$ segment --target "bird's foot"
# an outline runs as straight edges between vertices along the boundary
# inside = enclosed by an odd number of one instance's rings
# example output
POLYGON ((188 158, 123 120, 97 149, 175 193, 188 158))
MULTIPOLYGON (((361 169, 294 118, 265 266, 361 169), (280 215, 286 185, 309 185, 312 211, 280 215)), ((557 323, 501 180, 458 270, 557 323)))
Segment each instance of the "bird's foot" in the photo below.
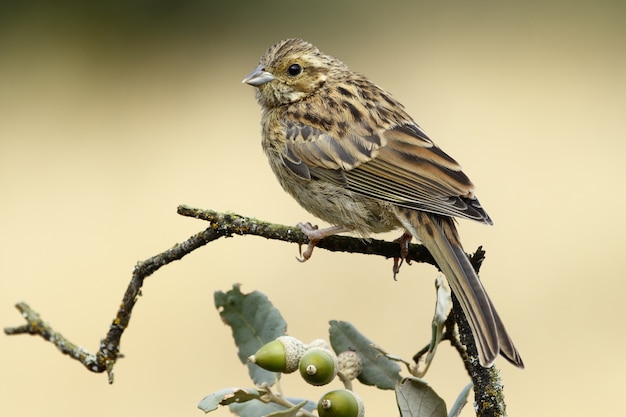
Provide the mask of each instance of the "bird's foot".
POLYGON ((318 242, 324 238, 331 236, 337 233, 348 231, 347 227, 341 226, 334 226, 320 230, 317 225, 312 225, 308 222, 306 223, 298 223, 297 226, 309 239, 309 243, 305 251, 302 253, 302 245, 300 245, 300 258, 295 258, 301 262, 306 262, 312 255, 314 249, 318 242))
MULTIPOLYGON (((409 249, 409 244, 412 240, 412 236, 409 232, 404 232, 402 236, 393 241, 400 243, 400 257, 394 257, 393 272, 394 281, 396 279, 396 275, 399 273, 401 265, 402 265, 408 255, 409 249)), ((407 260, 407 264, 410 265, 410 261, 407 260)))

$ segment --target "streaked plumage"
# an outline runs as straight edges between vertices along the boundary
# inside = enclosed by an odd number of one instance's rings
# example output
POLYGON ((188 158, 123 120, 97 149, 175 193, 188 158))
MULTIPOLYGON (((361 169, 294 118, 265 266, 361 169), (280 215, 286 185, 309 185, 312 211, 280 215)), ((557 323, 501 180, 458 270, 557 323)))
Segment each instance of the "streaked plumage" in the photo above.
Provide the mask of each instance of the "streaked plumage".
POLYGON ((259 66, 243 81, 257 88, 257 98, 262 108, 262 144, 271 166, 283 188, 311 213, 336 226, 319 231, 309 226, 301 226, 313 242, 303 256, 308 259, 315 243, 325 236, 347 230, 361 236, 403 228, 427 247, 444 273, 461 304, 472 329, 482 366, 490 366, 499 352, 516 366, 524 367, 521 359, 463 250, 452 217, 462 217, 489 224, 491 220, 474 195, 474 187, 455 160, 439 149, 391 95, 361 75, 350 71, 344 63, 319 51, 316 47, 299 39, 287 39, 274 45, 262 56, 259 66))

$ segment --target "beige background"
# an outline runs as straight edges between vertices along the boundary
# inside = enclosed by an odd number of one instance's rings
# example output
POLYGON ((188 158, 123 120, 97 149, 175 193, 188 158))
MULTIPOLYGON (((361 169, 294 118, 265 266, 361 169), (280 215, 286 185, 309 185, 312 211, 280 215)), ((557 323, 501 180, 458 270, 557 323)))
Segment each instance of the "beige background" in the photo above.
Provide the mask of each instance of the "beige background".
MULTIPOLYGON (((626 391, 625 283, 624 222, 626 164, 626 11, 623 2, 522 2, 446 2, 443 6, 381 2, 280 2, 218 7, 219 1, 127 6, 122 2, 89 8, 5 7, 0 16, 0 326, 22 324, 13 304, 24 299, 68 338, 95 352, 117 308, 134 264, 205 228, 205 223, 175 215, 177 204, 231 211, 285 224, 314 219, 284 194, 272 176, 259 146, 259 110, 250 87, 239 84, 268 46, 283 37, 302 36, 391 91, 438 144, 459 160, 478 187, 478 196, 496 223, 491 228, 462 221, 459 229, 469 252, 483 244, 488 254, 481 276, 528 365, 522 372, 500 360, 510 416, 615 414, 626 391)), ((200 416, 195 404, 206 394, 228 386, 249 386, 246 369, 237 360, 229 329, 222 324, 213 306, 213 292, 242 282, 244 292, 258 289, 267 294, 288 320, 290 333, 306 341, 326 336, 328 319, 347 320, 390 351, 408 358, 428 339, 436 270, 425 266, 404 267, 397 283, 391 279, 391 260, 318 251, 308 264, 296 263, 297 246, 250 237, 237 237, 212 244, 149 277, 121 346, 126 357, 116 365, 116 382, 108 386, 105 375, 91 373, 38 338, 0 336, 0 415, 200 416)), ((467 381, 459 361, 446 345, 426 378, 450 404, 467 381)), ((359 386, 369 416, 397 415, 393 394, 359 386)), ((318 398, 325 390, 306 387, 295 375, 284 379, 286 394, 318 398)))

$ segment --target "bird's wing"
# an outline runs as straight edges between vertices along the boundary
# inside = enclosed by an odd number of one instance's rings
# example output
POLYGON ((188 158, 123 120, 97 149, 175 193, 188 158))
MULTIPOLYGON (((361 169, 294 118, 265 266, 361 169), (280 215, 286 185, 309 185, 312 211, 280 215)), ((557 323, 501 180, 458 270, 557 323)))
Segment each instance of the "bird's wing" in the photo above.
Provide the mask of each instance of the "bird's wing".
POLYGON ((365 132, 357 126, 353 129, 347 128, 341 136, 332 133, 322 125, 315 125, 307 121, 292 119, 287 116, 284 123, 287 140, 287 147, 283 160, 300 177, 305 166, 310 176, 341 183, 354 192, 401 206, 443 215, 468 218, 490 224, 491 220, 473 194, 473 185, 455 160, 439 149, 415 123, 406 123, 375 132, 365 132))

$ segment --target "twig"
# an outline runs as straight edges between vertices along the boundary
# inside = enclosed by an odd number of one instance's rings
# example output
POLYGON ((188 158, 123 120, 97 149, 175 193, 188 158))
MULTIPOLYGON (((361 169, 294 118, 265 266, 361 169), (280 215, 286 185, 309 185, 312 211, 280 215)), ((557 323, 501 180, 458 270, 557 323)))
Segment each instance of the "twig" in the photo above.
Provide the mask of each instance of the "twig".
MULTIPOLYGON (((235 235, 254 235, 272 239, 301 244, 308 244, 308 237, 297 228, 275 224, 231 213, 221 213, 210 210, 202 210, 182 205, 178 207, 178 214, 208 221, 210 225, 207 229, 192 236, 182 243, 137 264, 133 271, 131 280, 124 294, 122 302, 105 338, 101 341, 98 352, 93 354, 70 341, 44 321, 28 304, 22 302, 15 305, 26 321, 25 325, 5 328, 4 332, 8 335, 26 334, 37 335, 52 343, 63 353, 82 363, 89 370, 96 373, 107 372, 110 384, 114 380, 113 368, 118 358, 123 357, 120 353, 120 343, 122 335, 130 322, 132 311, 139 296, 144 280, 160 268, 174 261, 179 260, 196 249, 222 237, 229 237, 235 235)), ((371 254, 388 257, 396 257, 400 255, 400 248, 397 243, 375 240, 368 241, 344 236, 332 236, 319 242, 318 247, 332 251, 371 254)), ((408 259, 434 264, 432 257, 421 245, 410 245, 408 259)))
MULTIPOLYGON (((220 213, 215 211, 198 209, 182 205, 177 208, 180 215, 201 219, 210 222, 208 228, 192 236, 182 243, 137 264, 133 270, 132 277, 123 297, 121 304, 105 338, 101 342, 98 352, 93 354, 68 340, 43 320, 40 315, 23 302, 16 304, 16 308, 20 311, 26 322, 25 325, 4 328, 6 335, 26 334, 37 335, 52 343, 63 353, 82 363, 89 370, 96 373, 107 372, 109 383, 113 383, 114 377, 113 369, 117 359, 121 358, 120 347, 121 338, 130 321, 132 311, 140 294, 143 281, 160 268, 219 238, 237 235, 255 235, 270 239, 296 243, 300 245, 308 244, 308 237, 297 228, 275 224, 232 213, 220 213)), ((469 357, 463 354, 465 365, 474 383, 477 403, 484 413, 480 416, 505 414, 496 412, 489 414, 489 410, 504 404, 502 400, 502 388, 497 370, 493 368, 486 370, 478 365, 477 355, 471 335, 471 331, 463 326, 464 315, 456 311, 455 318, 459 326, 462 341, 468 348, 469 357)), ((389 258, 400 257, 400 247, 397 243, 378 240, 367 240, 343 236, 331 236, 320 241, 316 246, 325 250, 377 255, 389 258)), ((437 266, 431 255, 422 245, 410 244, 406 260, 427 263, 437 266)), ((470 259, 477 270, 484 257, 484 251, 480 248, 470 259)))
POLYGON ((88 352, 80 346, 76 345, 68 340, 59 333, 54 330, 49 324, 43 321, 38 313, 31 309, 29 305, 24 302, 18 302, 16 306, 28 324, 4 329, 6 335, 11 335, 24 334, 39 335, 56 346, 62 353, 68 355, 82 363, 89 369, 94 370, 96 366, 97 360, 96 356, 88 352))
MULTIPOLYGON (((291 409, 297 405, 284 398, 281 393, 276 394, 272 391, 271 387, 266 382, 258 389, 263 392, 262 401, 268 403, 272 403, 280 405, 287 409, 291 409)), ((298 415, 305 417, 317 417, 317 415, 303 408, 298 411, 298 415)))
MULTIPOLYGON (((177 208, 180 215, 205 220, 211 222, 211 227, 222 232, 224 236, 243 235, 253 235, 260 236, 270 239, 296 243, 300 245, 307 244, 310 239, 296 227, 280 225, 232 213, 221 213, 210 210, 197 209, 182 205, 177 208)), ((372 239, 368 240, 339 235, 335 235, 321 240, 315 247, 335 252, 344 252, 377 255, 389 258, 400 257, 400 245, 396 242, 390 242, 372 239)), ((427 250, 420 244, 410 244, 406 260, 427 263, 437 266, 435 261, 427 250)))

